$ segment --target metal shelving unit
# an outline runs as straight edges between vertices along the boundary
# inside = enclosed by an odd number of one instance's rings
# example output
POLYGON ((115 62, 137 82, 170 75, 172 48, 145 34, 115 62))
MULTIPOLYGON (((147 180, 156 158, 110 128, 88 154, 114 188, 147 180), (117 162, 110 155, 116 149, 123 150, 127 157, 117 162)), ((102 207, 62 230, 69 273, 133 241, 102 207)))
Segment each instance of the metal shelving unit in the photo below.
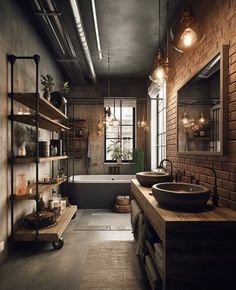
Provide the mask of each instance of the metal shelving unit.
POLYGON ((55 225, 53 225, 47 228, 40 229, 37 221, 36 224, 36 228, 32 229, 22 226, 16 230, 14 228, 14 206, 15 200, 35 200, 36 204, 36 220, 40 218, 39 204, 41 196, 45 193, 68 180, 66 178, 55 183, 47 184, 40 184, 39 179, 39 163, 44 162, 52 162, 60 160, 68 160, 67 156, 39 157, 39 128, 45 129, 52 132, 60 133, 69 131, 70 128, 67 126, 68 120, 67 116, 65 115, 50 103, 39 95, 39 67, 40 57, 39 55, 29 56, 21 56, 9 55, 8 60, 10 63, 11 78, 9 95, 10 99, 10 114, 9 118, 11 122, 10 160, 11 184, 11 236, 13 241, 51 241, 55 249, 59 249, 64 245, 61 236, 63 232, 73 216, 75 215, 77 208, 76 206, 70 206, 65 209, 59 217, 55 225), (35 134, 36 138, 35 145, 35 156, 31 157, 22 157, 14 156, 14 122, 17 122, 29 125, 35 127, 35 134), (35 93, 18 93, 14 92, 14 65, 17 60, 33 60, 35 64, 35 93), (14 188, 14 166, 17 164, 28 164, 33 162, 35 165, 35 170, 36 182, 32 186, 33 193, 20 196, 16 196, 14 188), (32 115, 16 115, 14 112, 14 100, 33 110, 32 115))

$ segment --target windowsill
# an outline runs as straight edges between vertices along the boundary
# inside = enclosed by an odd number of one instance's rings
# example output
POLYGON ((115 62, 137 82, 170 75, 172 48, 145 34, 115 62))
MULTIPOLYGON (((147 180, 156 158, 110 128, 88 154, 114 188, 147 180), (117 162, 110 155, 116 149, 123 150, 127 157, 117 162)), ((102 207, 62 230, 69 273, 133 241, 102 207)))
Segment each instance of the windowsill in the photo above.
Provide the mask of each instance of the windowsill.
POLYGON ((133 162, 124 162, 120 163, 114 162, 104 162, 104 165, 130 165, 135 163, 133 162))

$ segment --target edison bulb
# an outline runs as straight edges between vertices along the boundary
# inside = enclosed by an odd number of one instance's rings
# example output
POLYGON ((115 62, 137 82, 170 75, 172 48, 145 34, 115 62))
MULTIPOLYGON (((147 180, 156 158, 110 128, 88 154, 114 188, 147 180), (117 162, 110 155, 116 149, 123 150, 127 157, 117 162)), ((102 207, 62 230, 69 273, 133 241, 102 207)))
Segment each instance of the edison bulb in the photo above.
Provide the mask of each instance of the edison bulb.
POLYGON ((199 121, 199 123, 203 124, 206 123, 206 119, 204 118, 203 113, 201 113, 199 121))
POLYGON ((185 48, 187 49, 192 47, 193 46, 194 46, 197 41, 197 35, 193 29, 189 27, 187 27, 182 34, 180 39, 182 44, 182 48, 184 49, 185 48))
POLYGON ((151 76, 150 78, 151 80, 152 81, 158 85, 161 86, 163 85, 167 77, 165 70, 162 66, 159 65, 154 71, 151 76))
POLYGON ((119 123, 119 119, 118 121, 115 117, 112 122, 112 126, 115 128, 118 127, 119 123))
POLYGON ((184 116, 182 120, 183 125, 186 126, 187 125, 189 121, 187 117, 187 113, 185 111, 184 116))

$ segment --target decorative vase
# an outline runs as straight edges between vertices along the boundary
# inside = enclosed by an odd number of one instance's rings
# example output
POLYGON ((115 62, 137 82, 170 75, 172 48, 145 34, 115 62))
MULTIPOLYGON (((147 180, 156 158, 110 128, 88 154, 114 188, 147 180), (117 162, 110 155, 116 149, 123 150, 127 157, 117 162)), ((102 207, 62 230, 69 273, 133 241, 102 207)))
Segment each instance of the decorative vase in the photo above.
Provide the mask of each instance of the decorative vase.
POLYGON ((122 163, 122 158, 117 158, 117 163, 120 164, 122 163))
POLYGON ((18 151, 18 156, 26 156, 26 143, 24 142, 23 141, 22 145, 19 146, 18 151))
POLYGON ((43 96, 46 100, 50 102, 51 97, 50 96, 50 92, 48 88, 45 88, 43 96))

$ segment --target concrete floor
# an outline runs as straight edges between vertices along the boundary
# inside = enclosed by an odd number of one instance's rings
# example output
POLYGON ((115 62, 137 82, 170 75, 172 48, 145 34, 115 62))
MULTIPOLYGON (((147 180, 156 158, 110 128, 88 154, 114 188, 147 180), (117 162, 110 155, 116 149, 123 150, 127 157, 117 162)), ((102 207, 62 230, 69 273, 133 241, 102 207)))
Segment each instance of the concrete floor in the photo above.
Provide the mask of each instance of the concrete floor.
POLYGON ((26 242, 18 244, 13 252, 9 256, 5 262, 0 267, 0 289, 5 290, 78 290, 79 288, 82 272, 91 242, 106 240, 133 240, 133 235, 128 231, 73 231, 79 217, 79 216, 78 214, 75 219, 71 221, 63 235, 64 243, 64 247, 58 251, 53 249, 50 243, 43 243, 39 244, 26 242))

